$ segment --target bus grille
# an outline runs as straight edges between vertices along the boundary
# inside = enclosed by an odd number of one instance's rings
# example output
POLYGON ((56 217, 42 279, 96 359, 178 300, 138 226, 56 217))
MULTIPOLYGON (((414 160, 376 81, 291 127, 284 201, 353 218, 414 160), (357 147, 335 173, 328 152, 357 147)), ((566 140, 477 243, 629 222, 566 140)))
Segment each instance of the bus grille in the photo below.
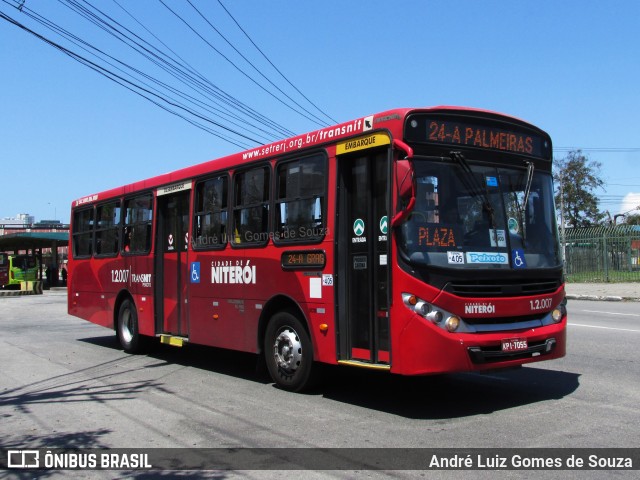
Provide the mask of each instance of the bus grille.
POLYGON ((510 297, 527 296, 554 293, 560 286, 560 281, 557 279, 515 279, 507 282, 503 280, 499 281, 459 282, 451 282, 445 288, 446 291, 461 297, 510 297))

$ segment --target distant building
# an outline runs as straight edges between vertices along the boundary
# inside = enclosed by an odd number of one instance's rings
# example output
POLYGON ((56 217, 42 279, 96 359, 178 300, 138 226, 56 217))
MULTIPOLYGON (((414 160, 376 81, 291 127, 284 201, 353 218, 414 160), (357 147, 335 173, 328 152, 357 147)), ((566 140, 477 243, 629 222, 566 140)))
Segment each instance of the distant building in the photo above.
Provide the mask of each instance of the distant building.
POLYGON ((0 225, 3 225, 7 227, 26 227, 32 225, 35 221, 35 217, 31 215, 23 213, 18 213, 15 218, 7 217, 0 219, 0 225))
POLYGON ((54 227, 62 225, 60 220, 41 220, 38 222, 33 224, 33 226, 37 228, 41 226, 47 226, 54 227))

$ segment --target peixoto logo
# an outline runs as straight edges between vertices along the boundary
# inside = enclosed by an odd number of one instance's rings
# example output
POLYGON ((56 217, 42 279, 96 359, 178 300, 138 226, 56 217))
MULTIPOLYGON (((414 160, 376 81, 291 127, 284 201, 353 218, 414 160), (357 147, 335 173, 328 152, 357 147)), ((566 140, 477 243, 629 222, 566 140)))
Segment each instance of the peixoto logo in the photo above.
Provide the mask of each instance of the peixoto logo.
POLYGON ((467 252, 467 263, 472 264, 508 264, 509 262, 507 255, 502 253, 496 252, 467 252))

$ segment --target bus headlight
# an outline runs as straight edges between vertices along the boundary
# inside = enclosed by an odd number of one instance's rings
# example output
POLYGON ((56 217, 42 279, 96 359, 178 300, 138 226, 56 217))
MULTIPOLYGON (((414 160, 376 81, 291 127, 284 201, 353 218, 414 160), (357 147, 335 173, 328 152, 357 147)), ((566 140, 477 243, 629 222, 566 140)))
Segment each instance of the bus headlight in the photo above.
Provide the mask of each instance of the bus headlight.
POLYGON ((563 318, 567 317, 567 310, 565 302, 562 302, 549 312, 541 318, 543 326, 547 326, 557 324, 561 322, 563 318))
POLYGON ((438 311, 439 310, 436 310, 429 312, 425 317, 433 323, 437 323, 441 322, 443 317, 442 312, 438 311))
POLYGON ((414 307, 414 311, 418 314, 425 317, 427 316, 431 309, 429 304, 425 303, 427 302, 419 301, 414 307))
POLYGON ((551 316, 554 322, 557 323, 561 321, 564 315, 563 309, 561 305, 560 307, 556 308, 552 311, 551 316))
POLYGON ((432 305, 425 301, 419 298, 412 294, 406 293, 402 295, 404 304, 411 310, 417 314, 437 324, 442 318, 442 313, 435 309, 432 305))
POLYGON ((415 295, 408 293, 402 293, 403 304, 411 311, 417 314, 426 320, 437 326, 450 332, 459 331, 469 331, 467 326, 462 322, 461 318, 438 307, 431 304, 415 295), (446 322, 442 321, 446 318, 446 322))
POLYGON ((453 332, 457 330, 460 324, 460 318, 455 315, 451 315, 453 316, 449 316, 445 322, 445 326, 446 328, 449 332, 453 332))

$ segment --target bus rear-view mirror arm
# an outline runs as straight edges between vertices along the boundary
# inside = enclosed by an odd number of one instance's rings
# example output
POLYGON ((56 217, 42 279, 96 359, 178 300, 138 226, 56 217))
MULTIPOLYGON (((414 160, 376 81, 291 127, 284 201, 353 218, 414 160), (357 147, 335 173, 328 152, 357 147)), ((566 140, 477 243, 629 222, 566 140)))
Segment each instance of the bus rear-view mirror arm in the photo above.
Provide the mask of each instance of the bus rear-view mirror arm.
POLYGON ((395 162, 395 177, 398 195, 398 209, 391 221, 391 226, 394 227, 400 224, 411 212, 415 204, 415 184, 413 166, 410 160, 413 156, 413 150, 410 146, 398 139, 393 139, 393 147, 406 153, 405 157, 395 162), (402 209, 400 204, 406 204, 402 209))

